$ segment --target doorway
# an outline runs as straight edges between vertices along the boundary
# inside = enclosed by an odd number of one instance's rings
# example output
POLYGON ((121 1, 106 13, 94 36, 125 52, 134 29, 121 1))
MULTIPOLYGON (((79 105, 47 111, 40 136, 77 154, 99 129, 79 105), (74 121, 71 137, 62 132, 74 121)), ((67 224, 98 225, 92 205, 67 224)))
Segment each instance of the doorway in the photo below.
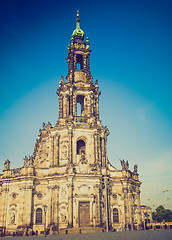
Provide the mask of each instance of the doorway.
POLYGON ((88 202, 79 202, 79 226, 82 227, 89 227, 90 225, 90 203, 88 202))

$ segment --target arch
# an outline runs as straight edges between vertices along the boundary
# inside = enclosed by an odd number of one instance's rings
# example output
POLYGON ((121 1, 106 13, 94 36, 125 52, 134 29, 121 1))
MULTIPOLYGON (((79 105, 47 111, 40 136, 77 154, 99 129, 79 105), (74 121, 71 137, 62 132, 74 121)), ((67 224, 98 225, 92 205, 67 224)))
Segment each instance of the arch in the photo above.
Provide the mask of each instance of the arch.
POLYGON ((79 54, 77 54, 76 57, 76 66, 77 70, 82 70, 83 68, 83 55, 79 54))
POLYGON ((119 209, 115 208, 113 210, 113 222, 115 223, 119 223, 119 217, 118 210, 119 209))
POLYGON ((83 139, 79 139, 77 142, 76 147, 77 155, 85 155, 86 153, 86 145, 84 140, 83 139))
POLYGON ((77 116, 83 116, 84 110, 84 96, 82 95, 78 95, 76 99, 76 102, 77 106, 76 104, 77 112, 77 116))
POLYGON ((36 218, 35 223, 38 224, 42 224, 42 209, 41 208, 37 208, 36 211, 36 216, 35 220, 36 218))

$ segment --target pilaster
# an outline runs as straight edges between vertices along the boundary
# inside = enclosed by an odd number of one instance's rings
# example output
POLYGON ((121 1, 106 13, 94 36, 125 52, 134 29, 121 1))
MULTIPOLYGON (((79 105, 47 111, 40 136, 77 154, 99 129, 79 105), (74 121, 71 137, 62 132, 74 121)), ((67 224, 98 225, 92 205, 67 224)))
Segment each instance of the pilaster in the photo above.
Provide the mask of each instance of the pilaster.
POLYGON ((129 221, 128 217, 129 219, 128 212, 128 195, 127 197, 128 193, 128 190, 126 186, 124 187, 123 187, 124 201, 124 212, 125 216, 124 220, 125 220, 124 224, 127 225, 127 229, 128 227, 129 221))
POLYGON ((70 111, 70 115, 74 116, 73 115, 73 97, 72 92, 70 96, 69 95, 70 99, 69 104, 70 111))
POLYGON ((7 212, 8 200, 9 190, 9 186, 5 184, 4 185, 2 188, 2 200, 3 200, 1 204, 1 209, 2 209, 0 222, 2 227, 5 229, 7 225, 7 212))
POLYGON ((59 166, 59 142, 60 136, 58 135, 57 134, 54 141, 55 143, 55 145, 54 150, 55 148, 54 157, 54 164, 55 166, 59 166))
POLYGON ((63 114, 64 118, 66 118, 68 114, 68 110, 67 112, 68 108, 68 101, 67 96, 64 96, 63 101, 63 114))
POLYGON ((63 97, 61 94, 59 97, 59 118, 63 118, 63 97))
POLYGON ((72 135, 73 137, 72 129, 69 129, 69 148, 68 155, 69 153, 68 157, 71 164, 72 162, 72 154, 73 156, 72 151, 72 135))
POLYGON ((136 194, 137 204, 137 216, 138 226, 140 229, 142 221, 141 219, 141 215, 140 200, 140 192, 139 187, 135 188, 137 189, 136 192, 137 196, 136 194))
POLYGON ((72 227, 73 225, 73 184, 70 179, 69 181, 68 179, 69 183, 67 184, 68 190, 68 223, 69 227, 72 227))
POLYGON ((97 164, 98 158, 97 145, 97 135, 95 132, 94 137, 94 160, 95 164, 97 164))
POLYGON ((50 166, 54 166, 54 136, 50 136, 50 144, 51 148, 50 153, 50 166))
POLYGON ((73 115, 76 116, 77 116, 77 105, 76 100, 77 96, 78 95, 74 94, 73 99, 73 115))
POLYGON ((103 137, 101 138, 101 142, 102 156, 102 166, 104 167, 107 165, 105 164, 106 160, 105 147, 105 138, 103 137))

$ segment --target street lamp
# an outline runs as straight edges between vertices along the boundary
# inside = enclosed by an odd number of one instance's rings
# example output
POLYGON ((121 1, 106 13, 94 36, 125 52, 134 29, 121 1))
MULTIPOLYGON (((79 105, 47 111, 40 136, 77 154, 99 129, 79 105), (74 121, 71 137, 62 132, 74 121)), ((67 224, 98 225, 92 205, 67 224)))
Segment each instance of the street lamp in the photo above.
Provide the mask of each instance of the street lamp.
POLYGON ((44 217, 45 215, 44 224, 44 237, 46 237, 46 215, 48 206, 46 205, 42 206, 44 207, 44 217))

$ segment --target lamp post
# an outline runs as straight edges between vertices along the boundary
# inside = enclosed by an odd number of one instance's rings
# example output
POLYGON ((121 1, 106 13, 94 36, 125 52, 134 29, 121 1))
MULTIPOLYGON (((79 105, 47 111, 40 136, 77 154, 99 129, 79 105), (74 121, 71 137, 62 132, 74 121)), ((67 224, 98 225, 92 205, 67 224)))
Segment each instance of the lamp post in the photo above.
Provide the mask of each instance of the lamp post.
POLYGON ((46 237, 46 219, 47 207, 48 209, 47 205, 42 206, 44 207, 44 217, 45 215, 44 224, 44 237, 46 237))

